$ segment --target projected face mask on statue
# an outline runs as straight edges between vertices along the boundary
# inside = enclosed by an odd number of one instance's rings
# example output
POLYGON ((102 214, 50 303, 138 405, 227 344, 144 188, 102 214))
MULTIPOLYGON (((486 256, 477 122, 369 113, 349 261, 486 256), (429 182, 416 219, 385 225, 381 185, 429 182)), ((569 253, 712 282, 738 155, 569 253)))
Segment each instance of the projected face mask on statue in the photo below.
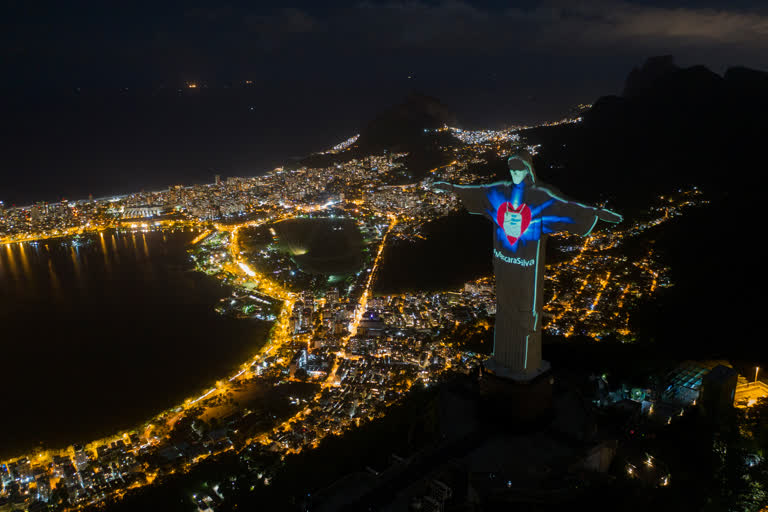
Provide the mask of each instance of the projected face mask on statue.
POLYGON ((521 237, 522 216, 520 213, 508 210, 504 214, 503 228, 507 236, 517 238, 521 237))
POLYGON ((510 172, 512 178, 513 184, 517 185, 521 183, 530 172, 526 169, 522 170, 511 169, 510 172))
POLYGON ((516 156, 512 156, 507 161, 509 170, 512 180, 515 185, 521 184, 531 172, 529 166, 525 160, 516 156))

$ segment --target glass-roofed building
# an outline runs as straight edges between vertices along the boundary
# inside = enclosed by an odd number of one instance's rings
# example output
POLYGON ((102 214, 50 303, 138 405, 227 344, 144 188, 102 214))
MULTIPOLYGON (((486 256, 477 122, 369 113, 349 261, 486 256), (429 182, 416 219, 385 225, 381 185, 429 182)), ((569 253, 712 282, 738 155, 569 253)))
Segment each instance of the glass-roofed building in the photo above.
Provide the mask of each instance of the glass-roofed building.
POLYGON ((732 365, 728 361, 720 360, 713 360, 709 361, 685 361, 673 371, 669 373, 665 381, 666 385, 662 397, 663 401, 677 404, 685 406, 693 404, 699 397, 703 379, 713 369, 719 365, 722 365, 732 369, 732 365))

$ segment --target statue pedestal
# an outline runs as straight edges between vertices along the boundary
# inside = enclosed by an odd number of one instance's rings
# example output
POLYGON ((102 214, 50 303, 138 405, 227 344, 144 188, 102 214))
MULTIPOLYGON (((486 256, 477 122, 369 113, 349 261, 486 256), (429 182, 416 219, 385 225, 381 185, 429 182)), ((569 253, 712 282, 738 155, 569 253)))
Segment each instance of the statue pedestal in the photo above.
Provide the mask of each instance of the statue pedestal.
POLYGON ((503 420, 528 422, 541 418, 551 409, 554 379, 551 373, 549 362, 543 361, 542 368, 535 372, 521 375, 497 364, 491 358, 486 366, 480 378, 480 393, 490 410, 490 414, 503 420))
POLYGON ((519 382, 524 382, 531 381, 543 374, 549 372, 551 366, 548 361, 540 360, 541 364, 540 367, 534 370, 525 372, 517 372, 504 366, 496 360, 494 356, 491 356, 491 358, 487 360, 484 366, 486 371, 493 374, 498 377, 509 379, 519 382))

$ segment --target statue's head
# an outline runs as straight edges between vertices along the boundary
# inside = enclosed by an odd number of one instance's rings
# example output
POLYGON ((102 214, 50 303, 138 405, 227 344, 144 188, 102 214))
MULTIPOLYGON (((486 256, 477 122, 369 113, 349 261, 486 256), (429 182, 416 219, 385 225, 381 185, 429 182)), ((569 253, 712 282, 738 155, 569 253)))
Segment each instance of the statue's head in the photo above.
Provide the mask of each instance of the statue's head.
POLYGON ((529 152, 523 148, 513 153, 508 159, 508 166, 514 185, 523 182, 528 175, 533 182, 534 179, 532 158, 529 152))

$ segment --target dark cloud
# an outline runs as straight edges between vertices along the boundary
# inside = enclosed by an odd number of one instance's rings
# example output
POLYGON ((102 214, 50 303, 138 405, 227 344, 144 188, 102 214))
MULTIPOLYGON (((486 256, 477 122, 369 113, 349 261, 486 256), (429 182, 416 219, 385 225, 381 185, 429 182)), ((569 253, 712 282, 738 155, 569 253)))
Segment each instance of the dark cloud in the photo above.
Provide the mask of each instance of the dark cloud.
POLYGON ((18 2, 16 16, 6 16, 0 23, 3 54, 10 59, 37 55, 44 59, 70 52, 72 62, 100 54, 126 55, 139 48, 151 58, 155 49, 157 65, 164 58, 172 69, 178 60, 189 62, 208 59, 218 61, 236 55, 244 61, 258 62, 265 52, 304 50, 308 59, 343 57, 353 55, 375 59, 394 52, 413 59, 425 55, 446 55, 506 58, 525 52, 538 55, 557 54, 595 56, 618 54, 694 52, 705 59, 708 50, 731 51, 736 61, 741 53, 768 49, 768 15, 765 11, 741 8, 695 8, 687 6, 663 6, 628 1, 540 2, 524 7, 481 6, 458 0, 427 3, 423 1, 373 2, 368 0, 348 6, 263 9, 246 4, 224 3, 215 7, 143 11, 137 8, 123 12, 107 9, 92 11, 30 9, 18 2))
POLYGON ((673 43, 686 46, 706 46, 716 44, 747 44, 759 49, 768 46, 768 15, 753 11, 704 8, 675 8, 637 5, 626 2, 595 2, 572 7, 544 8, 536 9, 542 16, 517 10, 507 11, 515 19, 539 21, 543 29, 550 30, 557 36, 568 35, 568 44, 619 44, 626 43, 641 44, 651 48, 661 45, 673 43))
POLYGON ((643 45, 651 49, 671 44, 698 46, 731 44, 761 48, 768 46, 768 15, 755 11, 705 8, 661 7, 611 1, 579 3, 545 3, 534 7, 499 9, 477 7, 461 1, 448 1, 435 4, 419 2, 378 3, 364 2, 352 7, 336 10, 321 23, 307 12, 296 9, 260 18, 262 24, 280 28, 274 32, 316 32, 319 39, 331 32, 351 36, 356 45, 379 48, 426 50, 438 49, 463 50, 483 49, 489 52, 501 52, 516 46, 532 47, 541 44, 551 47, 580 47, 589 52, 602 45, 628 44, 643 45))

